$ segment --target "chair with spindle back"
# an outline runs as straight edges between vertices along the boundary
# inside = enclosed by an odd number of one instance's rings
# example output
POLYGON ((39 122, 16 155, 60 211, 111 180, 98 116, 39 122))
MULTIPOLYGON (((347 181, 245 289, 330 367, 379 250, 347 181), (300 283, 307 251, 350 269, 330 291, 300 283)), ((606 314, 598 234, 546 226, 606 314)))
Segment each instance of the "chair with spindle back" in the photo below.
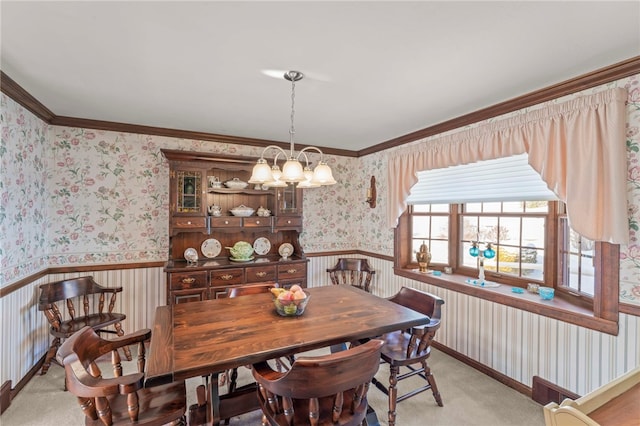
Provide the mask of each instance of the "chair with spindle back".
POLYGON ((443 299, 435 295, 408 287, 402 287, 400 291, 388 300, 429 316, 430 320, 428 324, 386 334, 379 338, 386 342, 381 352, 381 359, 388 364, 390 368, 389 386, 387 387, 374 378, 372 382, 389 397, 389 426, 395 426, 396 410, 396 403, 430 389, 438 406, 443 407, 442 399, 427 361, 431 353, 431 343, 441 323, 441 308, 444 303, 443 299), (424 379, 423 386, 413 389, 398 397, 398 385, 400 381, 415 376, 424 379), (400 366, 409 370, 405 374, 400 374, 400 366))
POLYGON ((353 258, 339 258, 337 264, 332 268, 326 270, 329 274, 332 284, 337 285, 345 284, 354 286, 366 291, 367 292, 371 292, 371 282, 375 272, 369 265, 367 259, 353 258))
MULTIPOLYGON (((95 282, 92 276, 57 281, 47 284, 40 285, 41 294, 39 300, 38 309, 43 311, 50 325, 50 333, 54 338, 46 355, 41 374, 46 374, 55 356, 62 339, 66 339, 87 325, 99 333, 113 333, 123 337, 124 333, 120 323, 127 317, 123 314, 113 312, 115 306, 117 293, 122 292, 122 287, 108 288, 102 286, 95 282), (77 313, 74 299, 82 304, 77 313), (68 317, 61 312, 65 304, 68 317), (104 329, 112 324, 115 330, 104 329), (107 302, 107 312, 103 311, 107 302), (109 301, 104 297, 110 294, 109 301)), ((127 359, 131 361, 131 353, 128 347, 124 345, 123 350, 127 359)))
POLYGON ((274 371, 267 363, 260 363, 253 366, 253 375, 259 385, 258 397, 263 413, 263 424, 288 426, 295 425, 366 425, 366 419, 368 404, 367 394, 370 381, 378 370, 380 363, 380 351, 384 342, 374 339, 363 344, 344 351, 322 356, 297 358, 290 370, 283 372, 274 371))
POLYGON ((144 388, 145 348, 144 342, 150 340, 152 330, 146 329, 121 337, 106 340, 97 335, 93 328, 87 326, 69 337, 60 347, 57 354, 57 360, 65 369, 65 377, 68 391, 76 396, 81 408, 85 415, 85 424, 93 426, 104 425, 182 425, 186 424, 185 414, 186 408, 186 394, 184 381, 180 381, 158 386, 144 388), (123 375, 123 368, 118 349, 138 344, 137 371, 123 375), (99 365, 99 359, 110 352, 113 372, 113 377, 104 377, 99 365))

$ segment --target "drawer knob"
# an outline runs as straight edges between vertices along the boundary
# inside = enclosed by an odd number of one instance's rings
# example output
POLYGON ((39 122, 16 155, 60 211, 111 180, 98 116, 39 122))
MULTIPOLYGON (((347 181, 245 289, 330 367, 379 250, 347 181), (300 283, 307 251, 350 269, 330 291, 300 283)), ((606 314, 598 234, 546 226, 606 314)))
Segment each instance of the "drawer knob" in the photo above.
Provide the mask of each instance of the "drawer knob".
POLYGON ((260 224, 260 221, 258 220, 257 219, 256 224, 260 224))
POLYGON ((227 281, 232 279, 233 277, 234 276, 230 274, 227 274, 220 276, 221 279, 227 281))
POLYGON ((291 220, 287 220, 287 224, 291 224, 291 220))
POLYGON ((192 224, 191 221, 187 221, 187 225, 191 225, 192 224))
POLYGON ((292 274, 296 273, 297 271, 297 269, 295 269, 291 268, 293 269, 289 269, 288 268, 287 273, 292 274))
POLYGON ((262 271, 256 273, 256 276, 261 278, 266 276, 267 274, 266 272, 262 271))
POLYGON ((182 283, 187 284, 191 284, 195 282, 195 278, 191 277, 186 277, 182 279, 182 283))
POLYGON ((224 224, 227 225, 229 224, 229 221, 227 220, 225 220, 224 224))

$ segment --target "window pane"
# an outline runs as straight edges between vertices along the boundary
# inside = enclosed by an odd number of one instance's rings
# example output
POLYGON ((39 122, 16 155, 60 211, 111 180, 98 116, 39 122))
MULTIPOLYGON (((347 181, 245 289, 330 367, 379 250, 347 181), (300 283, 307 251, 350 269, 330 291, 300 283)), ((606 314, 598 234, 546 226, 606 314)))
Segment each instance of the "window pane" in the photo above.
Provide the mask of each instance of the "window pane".
POLYGON ((442 241, 434 240, 431 242, 432 252, 431 250, 432 258, 431 263, 449 264, 448 247, 448 241, 442 241))
MULTIPOLYGON (((477 241, 478 237, 478 224, 479 216, 464 216, 462 226, 462 237, 464 241, 477 241)), ((469 248, 467 247, 467 253, 469 248)))
POLYGON ((448 239, 449 225, 449 220, 448 216, 432 216, 431 238, 448 239))
POLYGON ((503 205, 503 212, 512 213, 520 213, 524 211, 524 202, 504 202, 503 205))
POLYGON ((428 213, 430 210, 430 205, 424 205, 415 204, 417 205, 413 205, 413 212, 422 213, 428 213))
POLYGON ((464 206, 464 210, 465 212, 474 213, 478 213, 482 211, 482 203, 465 203, 464 206))
POLYGON ((486 203, 482 203, 482 211, 485 213, 500 213, 501 211, 502 203, 500 202, 494 202, 488 203, 490 202, 484 202, 486 203))
POLYGON ((432 204, 431 207, 431 212, 436 213, 448 213, 450 209, 450 205, 448 204, 432 204))
POLYGON ((430 216, 413 216, 413 238, 429 238, 430 232, 430 216))
POLYGON ((500 238, 498 242, 501 244, 507 244, 516 246, 520 246, 520 221, 521 221, 519 217, 502 217, 500 221, 500 238))
POLYGON ((471 247, 471 243, 466 243, 462 244, 462 261, 459 266, 466 266, 470 268, 477 268, 478 266, 478 258, 474 257, 469 254, 469 250, 471 247))
POLYGON ((533 246, 539 248, 545 247, 545 238, 546 232, 545 225, 546 221, 545 218, 538 218, 526 217, 522 219, 522 246, 533 246))
POLYGON ((525 208, 527 212, 540 213, 547 213, 549 204, 547 201, 529 201, 525 202, 525 208))
POLYGON ((532 280, 543 281, 544 277, 543 275, 544 269, 544 250, 523 248, 521 251, 521 260, 522 276, 532 280))
POLYGON ((479 217, 479 224, 478 237, 480 241, 485 242, 496 242, 498 239, 498 221, 497 217, 479 217))

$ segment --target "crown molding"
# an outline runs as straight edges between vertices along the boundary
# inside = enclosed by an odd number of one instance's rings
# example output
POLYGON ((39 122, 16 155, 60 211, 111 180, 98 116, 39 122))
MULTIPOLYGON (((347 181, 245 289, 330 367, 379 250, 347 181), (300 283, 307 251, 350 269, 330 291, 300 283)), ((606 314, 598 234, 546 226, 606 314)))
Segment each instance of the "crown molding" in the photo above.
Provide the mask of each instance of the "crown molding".
MULTIPOLYGON (((470 113, 372 146, 358 151, 320 147, 325 154, 349 157, 361 157, 469 125, 587 89, 640 73, 640 55, 626 60, 565 81, 470 113)), ((0 70, 0 90, 8 96, 48 124, 63 126, 151 135, 262 147, 274 145, 287 149, 290 144, 283 142, 184 130, 173 129, 71 117, 57 116, 3 72, 0 70)), ((310 145, 297 144, 301 149, 310 145)))

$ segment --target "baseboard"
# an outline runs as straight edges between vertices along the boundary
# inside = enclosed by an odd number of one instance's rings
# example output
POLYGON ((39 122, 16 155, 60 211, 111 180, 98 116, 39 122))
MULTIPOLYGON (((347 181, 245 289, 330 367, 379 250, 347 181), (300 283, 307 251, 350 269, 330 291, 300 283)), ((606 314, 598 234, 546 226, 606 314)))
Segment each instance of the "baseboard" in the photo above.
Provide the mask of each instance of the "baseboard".
POLYGON ((4 382, 0 388, 0 414, 2 414, 9 406, 11 402, 11 385, 13 381, 9 380, 4 382))
POLYGON ((550 402, 554 402, 560 404, 564 399, 569 398, 575 400, 579 398, 580 396, 572 392, 562 388, 557 385, 546 380, 538 376, 533 376, 533 384, 532 399, 542 405, 546 405, 550 402))
POLYGON ((36 375, 44 363, 46 355, 45 353, 40 359, 27 373, 16 385, 12 390, 11 385, 11 381, 5 382, 0 389, 1 398, 0 396, 1 408, 2 412, 8 408, 12 399, 16 397, 16 396, 26 385, 30 381, 32 377, 36 375), (8 399, 5 407, 5 398, 8 399), (8 383, 7 389, 4 388, 8 383), (5 395, 5 391, 8 396, 5 395))
POLYGON ((436 349, 481 372, 507 386, 529 397, 532 397, 532 389, 518 381, 511 378, 465 355, 434 341, 431 345, 436 349))

